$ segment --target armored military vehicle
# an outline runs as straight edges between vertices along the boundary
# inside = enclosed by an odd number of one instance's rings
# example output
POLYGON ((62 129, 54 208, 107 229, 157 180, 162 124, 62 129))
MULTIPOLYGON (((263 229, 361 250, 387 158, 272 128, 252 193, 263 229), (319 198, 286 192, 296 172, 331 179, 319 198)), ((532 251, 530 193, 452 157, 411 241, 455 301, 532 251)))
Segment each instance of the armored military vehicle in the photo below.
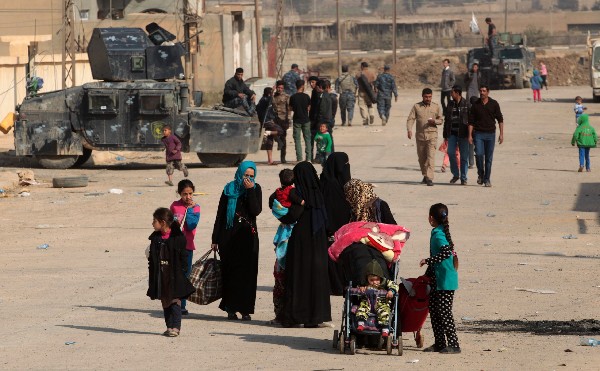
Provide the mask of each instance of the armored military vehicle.
POLYGON ((521 89, 525 87, 529 87, 529 80, 533 74, 535 54, 526 47, 525 39, 519 34, 500 33, 499 38, 499 42, 492 56, 487 47, 475 48, 468 51, 467 58, 467 65, 470 70, 473 63, 477 62, 480 68, 483 81, 492 88, 514 88, 521 89))
POLYGON ((185 52, 181 44, 170 42, 176 37, 154 23, 146 27, 147 33, 142 28, 94 28, 88 49, 88 53, 93 79, 99 80, 63 90, 39 94, 24 100, 17 108, 17 118, 14 124, 16 156, 35 156, 43 168, 64 169, 80 165, 87 161, 94 150, 128 150, 158 151, 164 149, 161 141, 163 125, 170 125, 174 134, 180 138, 184 152, 195 151, 200 160, 210 166, 234 166, 240 163, 246 155, 257 151, 261 137, 261 126, 256 118, 247 116, 244 111, 221 108, 204 109, 190 106, 188 85, 183 81, 183 68, 181 58, 185 52))

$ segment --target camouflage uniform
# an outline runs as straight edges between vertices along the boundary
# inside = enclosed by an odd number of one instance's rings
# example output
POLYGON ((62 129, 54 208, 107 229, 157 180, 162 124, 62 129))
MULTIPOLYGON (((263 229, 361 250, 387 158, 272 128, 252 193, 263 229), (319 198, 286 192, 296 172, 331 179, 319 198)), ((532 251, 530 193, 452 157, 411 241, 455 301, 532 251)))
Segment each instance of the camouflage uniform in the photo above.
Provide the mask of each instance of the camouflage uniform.
POLYGON ((384 127, 389 119, 389 117, 391 106, 392 92, 397 100, 398 95, 397 88, 394 77, 390 74, 388 72, 384 72, 378 76, 374 84, 376 88, 378 93, 377 98, 377 107, 379 115, 382 120, 382 124, 384 127))
POLYGON ((347 122, 349 127, 351 126, 354 113, 355 98, 358 87, 358 83, 355 77, 350 75, 349 73, 343 73, 335 82, 335 89, 340 95, 339 103, 342 126, 345 126, 347 122))
POLYGON ((284 91, 288 96, 291 96, 297 92, 296 83, 296 81, 301 80, 303 80, 302 79, 299 74, 295 71, 291 70, 284 74, 282 78, 285 84, 284 91))
POLYGON ((281 163, 286 163, 285 156, 286 158, 286 140, 287 130, 290 126, 289 115, 289 96, 285 93, 280 93, 282 94, 275 93, 272 100, 272 106, 274 114, 274 122, 283 129, 283 134, 279 136, 279 149, 281 153, 281 163))

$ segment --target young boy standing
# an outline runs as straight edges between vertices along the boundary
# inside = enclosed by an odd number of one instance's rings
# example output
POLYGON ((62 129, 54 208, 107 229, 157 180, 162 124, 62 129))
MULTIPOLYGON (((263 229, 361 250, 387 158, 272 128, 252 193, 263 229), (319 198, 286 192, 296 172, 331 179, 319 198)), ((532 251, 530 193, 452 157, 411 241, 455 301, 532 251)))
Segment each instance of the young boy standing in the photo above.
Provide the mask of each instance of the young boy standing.
POLYGON ((169 186, 173 186, 172 177, 175 168, 182 171, 185 177, 188 177, 188 169, 182 161, 181 148, 181 144, 180 140, 176 136, 172 134, 172 129, 170 125, 165 125, 163 128, 163 135, 162 141, 165 146, 166 158, 166 172, 168 176, 168 181, 164 182, 169 186))
POLYGON ((314 138, 316 145, 317 152, 315 160, 324 165, 331 152, 332 148, 332 141, 331 136, 328 131, 328 127, 327 123, 320 123, 319 131, 314 138))
POLYGON ((581 96, 576 96, 575 101, 576 102, 574 108, 574 110, 576 118, 576 125, 577 125, 579 117, 582 115, 586 109, 588 108, 583 105, 583 100, 581 96))
POLYGON ((596 147, 597 143, 597 135, 595 130, 589 123, 589 118, 588 114, 582 114, 578 120, 578 126, 573 135, 571 143, 573 146, 577 144, 579 151, 579 167, 578 172, 583 172, 584 163, 585 161, 586 172, 590 172, 591 170, 589 153, 591 148, 596 147))

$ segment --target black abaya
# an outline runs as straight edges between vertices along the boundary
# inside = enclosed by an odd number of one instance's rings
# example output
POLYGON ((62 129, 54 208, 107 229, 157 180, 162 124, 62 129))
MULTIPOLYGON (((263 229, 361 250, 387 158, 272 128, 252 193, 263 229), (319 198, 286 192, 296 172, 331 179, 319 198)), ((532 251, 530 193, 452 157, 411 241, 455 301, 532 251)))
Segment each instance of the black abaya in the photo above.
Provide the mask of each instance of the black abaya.
POLYGON ((229 312, 238 312, 244 314, 254 314, 256 296, 258 265, 259 242, 256 224, 256 217, 262 211, 262 194, 260 185, 256 184, 255 188, 247 189, 245 194, 239 197, 236 204, 236 214, 233 221, 233 226, 226 230, 228 197, 222 194, 220 199, 212 237, 212 244, 218 244, 221 261, 221 265, 223 288, 223 297, 219 306, 223 310, 229 312))
POLYGON ((288 248, 286 258, 286 275, 285 294, 284 323, 288 325, 299 324, 314 325, 331 320, 331 310, 328 281, 322 278, 327 276, 328 266, 328 259, 325 226, 325 212, 323 208, 323 199, 321 194, 317 176, 313 166, 307 162, 300 162, 294 169, 296 188, 305 202, 304 210, 294 228, 288 243, 288 248))

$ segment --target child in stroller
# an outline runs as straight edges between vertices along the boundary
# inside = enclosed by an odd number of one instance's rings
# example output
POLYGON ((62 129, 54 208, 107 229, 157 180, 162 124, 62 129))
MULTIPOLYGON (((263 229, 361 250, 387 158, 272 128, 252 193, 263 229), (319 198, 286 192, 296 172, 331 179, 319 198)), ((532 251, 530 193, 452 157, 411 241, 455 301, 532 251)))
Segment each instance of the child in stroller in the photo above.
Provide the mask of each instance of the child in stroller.
POLYGON ((361 299, 360 303, 356 312, 357 327, 357 331, 362 332, 367 328, 373 330, 381 329, 381 337, 389 337, 389 319, 391 310, 390 301, 398 291, 399 286, 392 280, 386 279, 381 266, 376 260, 372 260, 365 268, 365 272, 368 286, 359 286, 358 289, 364 295, 361 299), (374 317, 377 327, 373 326, 372 321, 369 321, 369 317, 374 317), (385 295, 378 295, 379 290, 386 290, 385 295))

